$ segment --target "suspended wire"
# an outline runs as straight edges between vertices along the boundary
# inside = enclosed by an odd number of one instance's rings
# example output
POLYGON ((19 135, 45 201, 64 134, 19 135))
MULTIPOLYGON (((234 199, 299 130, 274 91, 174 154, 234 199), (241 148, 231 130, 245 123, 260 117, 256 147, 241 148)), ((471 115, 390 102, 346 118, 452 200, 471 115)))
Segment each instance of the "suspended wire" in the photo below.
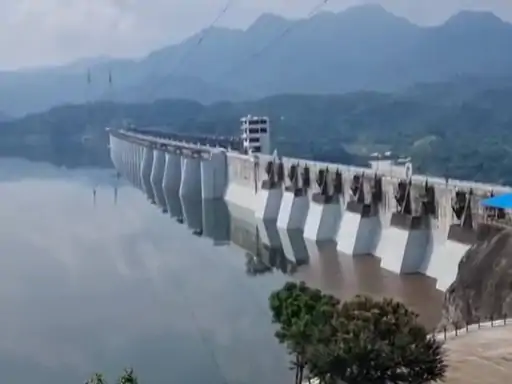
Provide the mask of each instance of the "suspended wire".
POLYGON ((228 12, 235 2, 235 0, 228 0, 224 6, 209 25, 202 30, 196 43, 190 46, 184 54, 179 57, 177 61, 171 69, 165 76, 164 79, 160 79, 160 80, 156 87, 151 91, 150 90, 150 95, 154 94, 164 83, 162 80, 170 78, 175 72, 178 69, 184 64, 205 40, 212 29, 223 16, 228 12))
MULTIPOLYGON (((266 51, 286 36, 296 28, 298 24, 297 23, 293 23, 286 28, 278 35, 259 50, 245 57, 243 60, 232 67, 227 71, 220 76, 217 81, 226 77, 234 73, 247 62, 259 57, 266 51)), ((323 0, 317 4, 310 10, 306 16, 306 18, 310 18, 317 13, 328 4, 330 0, 323 0)))
POLYGON ((172 69, 168 76, 170 75, 183 64, 187 61, 187 60, 194 52, 205 40, 208 35, 216 24, 227 12, 230 8, 234 2, 234 0, 228 0, 223 8, 217 15, 214 19, 207 27, 203 29, 196 44, 190 46, 188 50, 180 58, 172 69))

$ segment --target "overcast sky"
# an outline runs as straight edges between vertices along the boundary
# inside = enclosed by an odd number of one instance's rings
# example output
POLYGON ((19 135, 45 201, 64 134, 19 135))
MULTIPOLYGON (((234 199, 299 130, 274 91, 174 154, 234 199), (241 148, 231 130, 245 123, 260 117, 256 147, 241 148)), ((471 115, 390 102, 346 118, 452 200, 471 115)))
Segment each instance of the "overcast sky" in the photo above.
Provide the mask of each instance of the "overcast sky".
MULTIPOLYGON (((0 0, 0 69, 61 63, 78 58, 107 54, 115 56, 137 56, 164 45, 177 42, 210 24, 229 0, 0 0)), ((505 20, 512 21, 512 0, 376 0, 391 12, 408 18, 417 24, 428 25, 441 23, 460 9, 480 9, 491 10, 505 20)), ((294 18, 306 16, 321 0, 232 0, 230 8, 216 25, 245 28, 263 12, 271 12, 294 18)), ((330 0, 324 9, 337 10, 367 2, 363 0, 330 0)))

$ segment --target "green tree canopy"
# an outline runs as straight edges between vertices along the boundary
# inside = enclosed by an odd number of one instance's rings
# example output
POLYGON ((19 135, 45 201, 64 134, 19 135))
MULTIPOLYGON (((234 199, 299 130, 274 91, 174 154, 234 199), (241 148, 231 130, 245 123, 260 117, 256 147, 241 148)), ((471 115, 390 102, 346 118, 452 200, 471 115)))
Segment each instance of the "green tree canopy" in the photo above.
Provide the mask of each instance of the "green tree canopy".
POLYGON ((446 370, 442 346, 418 321, 418 316, 401 303, 390 299, 378 300, 363 296, 358 296, 340 305, 337 299, 318 290, 309 288, 303 283, 286 283, 283 288, 271 294, 269 301, 274 323, 279 325, 276 335, 277 339, 286 346, 289 352, 295 357, 296 383, 302 383, 304 368, 308 370, 309 374, 325 383, 408 383, 426 383, 444 378, 446 370))

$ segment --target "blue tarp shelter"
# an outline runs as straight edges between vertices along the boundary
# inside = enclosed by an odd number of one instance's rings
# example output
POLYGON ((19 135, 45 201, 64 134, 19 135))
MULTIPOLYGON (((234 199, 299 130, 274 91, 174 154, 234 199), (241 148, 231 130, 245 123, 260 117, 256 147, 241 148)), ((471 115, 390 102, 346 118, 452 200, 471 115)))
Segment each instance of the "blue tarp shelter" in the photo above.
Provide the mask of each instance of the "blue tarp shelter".
POLYGON ((481 205, 494 208, 511 209, 512 209, 512 193, 507 193, 509 194, 505 194, 489 198, 481 201, 481 205))

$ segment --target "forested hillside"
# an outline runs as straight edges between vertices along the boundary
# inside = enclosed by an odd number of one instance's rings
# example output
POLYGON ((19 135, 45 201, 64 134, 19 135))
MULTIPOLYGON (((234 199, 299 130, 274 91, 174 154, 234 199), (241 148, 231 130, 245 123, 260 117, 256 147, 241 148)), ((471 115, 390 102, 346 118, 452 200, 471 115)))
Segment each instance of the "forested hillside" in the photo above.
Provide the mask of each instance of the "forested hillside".
POLYGON ((268 115, 272 121, 272 133, 274 142, 283 154, 341 162, 360 162, 368 153, 390 150, 402 155, 412 155, 416 171, 448 176, 512 184, 512 87, 490 88, 488 89, 464 83, 443 83, 418 86, 403 93, 358 92, 344 95, 316 96, 316 95, 280 95, 242 103, 221 102, 207 106, 190 100, 164 100, 148 104, 95 103, 57 107, 41 114, 33 114, 16 120, 0 123, 0 150, 2 154, 31 153, 32 156, 39 151, 53 153, 61 159, 75 159, 76 164, 94 160, 97 163, 108 164, 106 125, 129 119, 139 127, 164 126, 173 132, 239 135, 239 118, 247 113, 268 115), (443 95, 451 95, 448 99, 434 96, 443 90, 443 95), (83 153, 86 157, 78 163, 75 157, 83 153))

